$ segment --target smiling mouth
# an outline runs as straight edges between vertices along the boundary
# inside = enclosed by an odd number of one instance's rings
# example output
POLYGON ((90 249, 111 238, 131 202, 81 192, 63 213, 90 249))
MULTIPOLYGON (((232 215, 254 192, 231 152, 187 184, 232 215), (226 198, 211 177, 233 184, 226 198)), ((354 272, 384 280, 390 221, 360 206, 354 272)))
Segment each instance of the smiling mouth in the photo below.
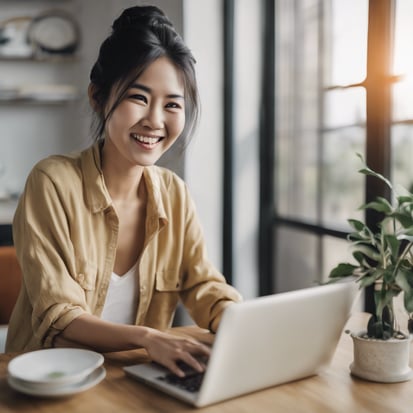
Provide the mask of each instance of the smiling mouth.
POLYGON ((163 138, 163 137, 158 136, 152 137, 154 136, 146 136, 133 133, 130 136, 136 141, 144 145, 149 146, 153 146, 160 142, 163 138))

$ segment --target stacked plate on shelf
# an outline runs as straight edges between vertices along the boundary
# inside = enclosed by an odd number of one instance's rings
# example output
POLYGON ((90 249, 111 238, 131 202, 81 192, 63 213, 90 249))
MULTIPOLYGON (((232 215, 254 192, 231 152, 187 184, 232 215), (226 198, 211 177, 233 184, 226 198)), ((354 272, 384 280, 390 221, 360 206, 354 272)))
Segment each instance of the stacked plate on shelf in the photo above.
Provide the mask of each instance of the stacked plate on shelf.
POLYGON ((89 389, 96 385, 104 379, 106 375, 106 371, 103 366, 104 358, 101 354, 89 350, 65 348, 53 348, 28 352, 16 357, 9 362, 8 367, 8 383, 14 389, 18 391, 29 395, 43 397, 56 397, 72 395, 89 389))
POLYGON ((72 55, 77 51, 80 41, 80 29, 76 18, 70 13, 66 11, 53 8, 42 12, 34 16, 14 16, 0 21, 0 57, 17 58, 39 58, 53 55, 62 56, 72 55))
POLYGON ((18 97, 22 99, 34 101, 49 102, 54 102, 75 100, 78 96, 77 88, 73 86, 69 85, 49 84, 26 84, 24 85, 20 85, 19 89, 19 93, 18 97))
POLYGON ((9 85, 2 85, 0 82, 0 101, 6 101, 15 100, 31 102, 66 102, 76 100, 79 96, 76 86, 59 84, 33 84, 9 85))

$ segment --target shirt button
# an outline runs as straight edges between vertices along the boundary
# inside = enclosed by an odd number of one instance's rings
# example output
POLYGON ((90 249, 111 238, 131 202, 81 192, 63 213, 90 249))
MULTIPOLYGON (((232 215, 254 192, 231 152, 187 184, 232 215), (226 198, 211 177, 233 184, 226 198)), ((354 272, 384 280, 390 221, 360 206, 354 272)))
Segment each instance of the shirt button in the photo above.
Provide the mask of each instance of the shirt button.
POLYGON ((85 277, 83 273, 79 273, 81 274, 78 274, 78 277, 79 281, 83 281, 85 277))

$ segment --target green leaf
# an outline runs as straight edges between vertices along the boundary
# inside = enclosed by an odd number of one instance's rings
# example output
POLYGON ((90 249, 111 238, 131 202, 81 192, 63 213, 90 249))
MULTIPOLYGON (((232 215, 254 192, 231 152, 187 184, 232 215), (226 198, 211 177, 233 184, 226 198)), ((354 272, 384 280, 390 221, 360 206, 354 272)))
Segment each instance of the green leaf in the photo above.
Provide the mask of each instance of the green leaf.
POLYGON ((379 212, 387 213, 391 213, 393 210, 392 206, 386 199, 381 197, 377 197, 375 201, 370 202, 366 204, 361 207, 363 209, 371 209, 375 210, 379 212))
POLYGON ((360 266, 364 266, 366 263, 365 256, 362 252, 358 251, 354 251, 352 255, 359 264, 360 266))
POLYGON ((376 172, 371 169, 367 166, 365 166, 365 167, 359 170, 358 172, 363 174, 373 176, 379 179, 383 182, 391 189, 393 189, 392 183, 386 178, 383 175, 376 172))
POLYGON ((368 227, 362 222, 358 220, 354 219, 348 219, 348 223, 358 232, 363 231, 363 230, 368 227))
POLYGON ((340 263, 330 272, 329 277, 332 278, 340 278, 350 276, 354 275, 353 274, 355 269, 359 267, 356 266, 349 263, 340 263))
POLYGON ((398 196, 397 199, 397 203, 401 205, 404 204, 409 204, 413 206, 413 194, 408 194, 410 195, 406 195, 398 196))
POLYGON ((387 245, 390 249, 391 254, 396 260, 398 255, 400 247, 400 242, 396 236, 391 234, 386 234, 384 237, 385 245, 387 245))
POLYGON ((413 225, 413 218, 410 214, 405 214, 398 212, 394 212, 390 215, 399 221, 403 228, 411 228, 413 225))
POLYGON ((397 274, 395 279, 396 283, 405 293, 408 292, 413 289, 413 273, 410 271, 404 270, 400 270, 397 274))
POLYGON ((366 162, 362 154, 358 153, 355 154, 360 158, 360 159, 364 165, 364 168, 358 171, 363 174, 368 175, 374 176, 386 183, 389 187, 391 189, 393 189, 390 181, 382 175, 374 171, 366 165, 366 162))
POLYGON ((394 285, 396 281, 395 279, 395 275, 393 274, 394 268, 394 266, 393 265, 388 267, 383 271, 382 278, 385 284, 390 285, 388 286, 394 285))
POLYGON ((377 250, 373 246, 372 248, 369 244, 359 243, 357 246, 357 251, 361 254, 362 254, 367 258, 377 262, 378 261, 380 260, 380 255, 377 250))
POLYGON ((404 228, 400 230, 399 234, 405 234, 403 235, 413 236, 413 226, 409 226, 409 227, 404 228))
POLYGON ((407 235, 402 233, 396 237, 400 240, 406 240, 410 242, 413 242, 413 235, 407 235))
POLYGON ((380 278, 382 275, 383 270, 373 269, 374 270, 370 272, 369 275, 365 275, 361 278, 360 283, 360 289, 372 285, 376 282, 376 280, 380 278))

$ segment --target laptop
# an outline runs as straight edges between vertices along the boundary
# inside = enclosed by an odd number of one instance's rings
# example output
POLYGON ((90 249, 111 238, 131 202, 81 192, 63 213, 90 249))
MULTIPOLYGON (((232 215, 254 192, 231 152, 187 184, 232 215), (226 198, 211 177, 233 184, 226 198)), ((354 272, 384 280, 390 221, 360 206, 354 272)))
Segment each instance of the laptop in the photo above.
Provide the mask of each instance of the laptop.
POLYGON ((254 298, 229 306, 223 314, 214 342, 205 373, 188 373, 184 382, 164 368, 154 363, 145 363, 123 367, 126 374, 196 407, 201 407, 270 387, 315 375, 331 361, 341 334, 347 321, 351 314, 359 286, 353 281, 346 281, 254 298))

